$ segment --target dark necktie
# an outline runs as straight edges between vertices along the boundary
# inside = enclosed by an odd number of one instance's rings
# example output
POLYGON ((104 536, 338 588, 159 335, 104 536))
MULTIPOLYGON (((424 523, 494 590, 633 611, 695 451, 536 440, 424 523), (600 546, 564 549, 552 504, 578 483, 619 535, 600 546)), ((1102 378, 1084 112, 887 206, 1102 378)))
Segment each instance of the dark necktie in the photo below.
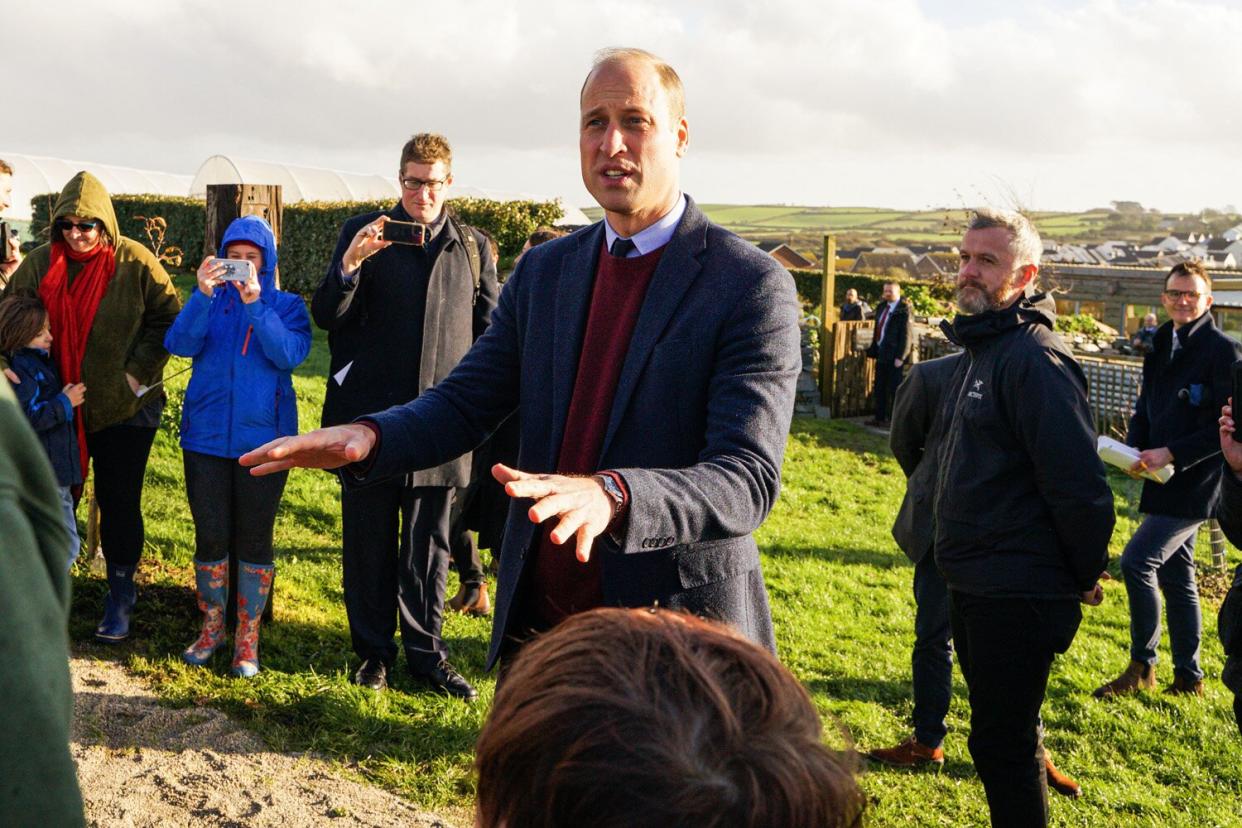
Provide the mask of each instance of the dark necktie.
POLYGON ((626 258, 630 251, 636 250, 636 244, 630 239, 618 237, 613 241, 610 250, 610 254, 615 257, 622 258, 626 258))

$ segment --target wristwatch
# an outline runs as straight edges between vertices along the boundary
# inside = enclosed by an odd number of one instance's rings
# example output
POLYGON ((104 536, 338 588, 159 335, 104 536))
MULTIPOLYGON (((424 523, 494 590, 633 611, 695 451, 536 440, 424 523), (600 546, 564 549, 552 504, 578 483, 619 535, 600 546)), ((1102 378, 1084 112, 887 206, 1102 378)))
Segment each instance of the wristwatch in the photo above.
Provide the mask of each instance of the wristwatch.
POLYGON ((612 501, 612 514, 610 519, 610 523, 615 520, 627 501, 625 495, 621 488, 613 476, 609 474, 597 474, 592 477, 600 483, 605 493, 609 496, 612 501))

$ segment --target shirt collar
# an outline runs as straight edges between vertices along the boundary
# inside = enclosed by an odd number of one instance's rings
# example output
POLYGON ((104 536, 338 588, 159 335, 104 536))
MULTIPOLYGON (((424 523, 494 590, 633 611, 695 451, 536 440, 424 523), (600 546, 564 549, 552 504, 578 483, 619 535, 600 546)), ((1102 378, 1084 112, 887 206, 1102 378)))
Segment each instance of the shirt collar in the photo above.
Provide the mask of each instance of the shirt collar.
MULTIPOLYGON (((635 250, 631 251, 628 257, 637 257, 648 253, 667 244, 671 239, 686 208, 686 196, 681 194, 672 209, 656 222, 629 238, 635 245, 635 250)), ((606 246, 610 251, 614 241, 621 236, 611 226, 605 217, 604 223, 606 238, 606 246)))

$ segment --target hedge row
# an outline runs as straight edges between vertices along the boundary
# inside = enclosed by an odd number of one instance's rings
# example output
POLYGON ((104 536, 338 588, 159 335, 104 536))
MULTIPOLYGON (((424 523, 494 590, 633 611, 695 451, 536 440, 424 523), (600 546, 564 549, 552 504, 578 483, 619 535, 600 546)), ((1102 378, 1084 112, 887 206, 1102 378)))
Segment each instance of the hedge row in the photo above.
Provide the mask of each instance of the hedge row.
MULTIPOLYGON (((893 279, 889 277, 838 271, 835 278, 835 294, 832 303, 837 307, 843 304, 846 291, 852 288, 856 290, 861 298, 875 308, 881 300, 883 286, 886 282, 895 281, 902 285, 903 293, 912 303, 916 313, 924 315, 939 315, 945 313, 954 295, 954 285, 910 278, 893 279)), ((799 295, 805 306, 814 313, 820 304, 822 296, 822 270, 796 269, 791 271, 794 277, 799 295)))
MULTIPOLYGON (((358 202, 302 202, 286 205, 283 210, 282 241, 279 250, 282 288, 307 294, 313 291, 326 271, 342 225, 347 218, 361 213, 390 209, 393 201, 362 201, 358 202)), ((146 219, 162 218, 164 222, 162 253, 181 251, 181 266, 192 268, 203 258, 205 202, 197 199, 151 195, 114 195, 112 199, 121 233, 155 249, 158 239, 148 235, 146 219)), ((449 204, 463 221, 488 232, 497 240, 502 257, 512 257, 518 252, 531 232, 541 225, 551 225, 564 215, 560 203, 523 201, 503 202, 471 198, 451 199, 449 204)), ((31 230, 36 239, 46 239, 50 212, 58 194, 33 197, 31 230)))

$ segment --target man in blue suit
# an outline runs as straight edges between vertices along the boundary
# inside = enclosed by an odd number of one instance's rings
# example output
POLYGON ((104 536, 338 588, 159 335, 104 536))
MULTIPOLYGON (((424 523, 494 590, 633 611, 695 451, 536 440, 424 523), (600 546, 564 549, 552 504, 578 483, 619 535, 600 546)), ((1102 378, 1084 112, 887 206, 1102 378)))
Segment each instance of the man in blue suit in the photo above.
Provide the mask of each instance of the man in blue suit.
POLYGON ((528 251, 505 286, 489 328, 450 375, 414 401, 348 424, 270 443, 241 458, 259 474, 296 466, 341 469, 346 485, 362 485, 440 463, 471 449, 517 407, 521 413, 520 470, 497 464, 492 471, 512 498, 503 544, 489 667, 531 634, 546 630, 568 615, 604 605, 672 607, 724 620, 772 651, 776 647, 754 532, 774 504, 800 364, 797 297, 790 274, 752 245, 711 223, 679 187, 679 165, 689 140, 681 81, 670 65, 642 50, 614 49, 600 52, 580 92, 580 150, 583 181, 606 213, 603 222, 528 251))

